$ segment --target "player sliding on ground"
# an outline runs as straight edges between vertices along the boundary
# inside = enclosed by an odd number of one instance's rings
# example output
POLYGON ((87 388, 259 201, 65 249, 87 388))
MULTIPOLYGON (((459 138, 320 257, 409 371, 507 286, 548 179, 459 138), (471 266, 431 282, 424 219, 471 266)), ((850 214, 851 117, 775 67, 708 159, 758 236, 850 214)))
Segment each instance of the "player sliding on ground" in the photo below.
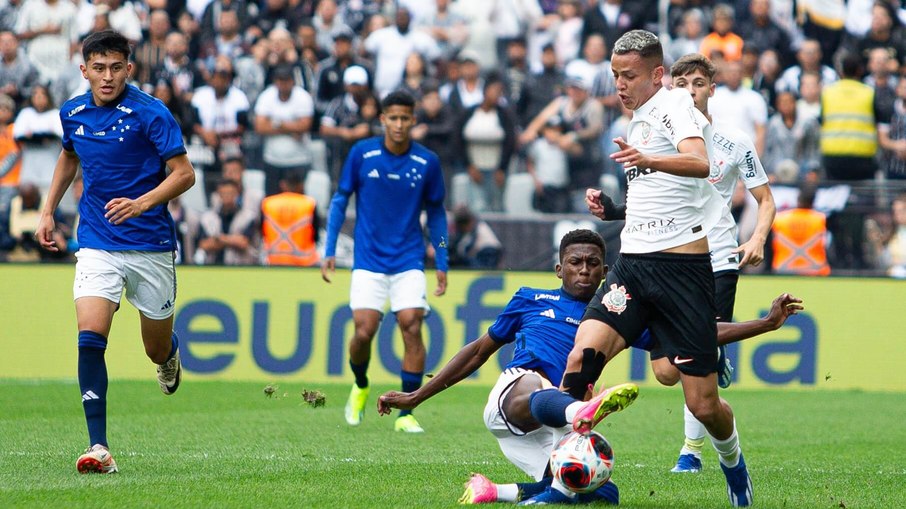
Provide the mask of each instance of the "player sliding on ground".
MULTIPOLYGON (((486 334, 465 346, 423 387, 411 393, 387 392, 378 399, 378 412, 388 414, 391 408, 414 408, 438 393, 464 379, 486 363, 489 358, 507 343, 515 343, 514 356, 491 391, 484 413, 486 427, 494 435, 507 459, 538 482, 495 485, 478 473, 472 477, 462 498, 462 503, 513 502, 542 493, 551 484, 547 466, 554 439, 553 429, 543 426, 530 414, 529 401, 531 393, 560 382, 583 310, 606 275, 604 242, 597 233, 589 230, 576 230, 564 236, 560 243, 559 262, 555 270, 563 285, 557 289, 520 288, 486 334)), ((783 294, 775 300, 769 314, 763 319, 735 324, 719 324, 719 340, 723 345, 779 328, 789 316, 802 308, 799 299, 783 294)), ((606 411, 618 410, 631 403, 638 391, 633 383, 613 387, 601 406, 606 411)), ((583 500, 603 500, 615 504, 620 499, 616 485, 610 482, 583 500)))
POLYGON ((118 468, 109 451, 106 430, 107 371, 104 357, 113 317, 123 294, 140 312, 141 334, 147 356, 157 365, 158 382, 163 394, 170 395, 177 391, 182 377, 177 338, 172 329, 176 295, 175 259, 176 239, 174 225, 166 204, 194 185, 194 170, 187 157, 180 128, 164 103, 125 83, 133 70, 128 39, 116 32, 104 31, 91 34, 83 42, 81 71, 91 90, 66 102, 60 111, 64 132, 63 149, 57 161, 47 200, 36 231, 36 238, 43 248, 56 252, 53 215, 63 195, 75 177, 81 164, 84 191, 79 204, 80 221, 74 295, 78 327, 78 377, 89 436, 89 449, 77 459, 78 472, 114 473, 118 468))

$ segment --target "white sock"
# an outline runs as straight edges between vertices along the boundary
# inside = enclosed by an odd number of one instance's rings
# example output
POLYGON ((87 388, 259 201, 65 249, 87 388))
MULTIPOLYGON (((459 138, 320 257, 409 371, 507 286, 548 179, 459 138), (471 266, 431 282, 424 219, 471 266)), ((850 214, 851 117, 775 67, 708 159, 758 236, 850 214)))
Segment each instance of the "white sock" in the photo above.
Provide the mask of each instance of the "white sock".
POLYGON ((732 435, 723 441, 710 436, 712 444, 717 452, 721 463, 728 468, 732 468, 738 465, 741 451, 736 425, 734 418, 732 435))
POLYGON ((555 478, 552 479, 551 487, 556 490, 568 497, 572 499, 578 495, 576 493, 571 491, 561 483, 555 478))
POLYGON ((684 429, 685 437, 684 444, 680 452, 681 455, 688 454, 693 454, 695 457, 700 458, 704 442, 704 438, 706 434, 706 428, 701 422, 696 419, 686 405, 684 405, 684 429))
POLYGON ((586 402, 581 401, 577 401, 567 406, 565 413, 565 417, 567 421, 568 427, 573 422, 578 411, 584 406, 586 402))
POLYGON ((517 484, 496 484, 497 492, 497 502, 519 502, 519 490, 517 484))

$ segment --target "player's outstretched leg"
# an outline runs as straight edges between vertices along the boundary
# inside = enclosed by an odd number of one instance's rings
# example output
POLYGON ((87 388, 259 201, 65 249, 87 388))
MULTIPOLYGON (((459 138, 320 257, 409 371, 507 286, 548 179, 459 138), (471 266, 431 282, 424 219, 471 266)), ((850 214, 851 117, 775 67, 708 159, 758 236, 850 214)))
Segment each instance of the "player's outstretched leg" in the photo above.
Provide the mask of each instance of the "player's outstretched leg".
POLYGON ((86 452, 79 457, 76 464, 77 470, 81 473, 100 473, 105 474, 118 472, 117 465, 106 446, 98 444, 95 444, 86 450, 86 452))
POLYGON ((537 482, 525 483, 495 484, 482 474, 473 473, 471 478, 465 485, 465 491, 458 502, 465 505, 486 503, 507 502, 515 502, 536 496, 550 487, 552 481, 552 477, 546 477, 537 482))
POLYGON ((459 503, 465 505, 487 503, 494 503, 498 501, 497 496, 497 486, 481 473, 473 473, 468 482, 465 483, 465 490, 463 494, 459 499, 459 503))
POLYGON ((166 395, 171 395, 175 393, 179 387, 181 380, 181 364, 178 347, 178 338, 174 330, 171 337, 171 346, 170 353, 166 362, 157 366, 157 377, 161 391, 166 395))
POLYGON ((638 397, 639 387, 633 383, 625 383, 606 389, 579 408, 572 420, 573 430, 579 433, 587 433, 609 414, 620 411, 626 408, 638 397))
POLYGON ((542 492, 519 503, 518 505, 541 505, 564 504, 589 504, 601 502, 612 505, 619 505, 619 491, 617 485, 610 480, 593 492, 585 494, 577 494, 570 491, 564 486, 555 480, 552 480, 551 486, 546 489, 542 492))
POLYGON ((727 480, 727 492, 731 505, 735 507, 747 507, 753 504, 753 487, 752 482, 747 470, 743 455, 740 452, 737 465, 733 467, 726 466, 722 460, 721 467, 727 480))
POLYGON ((678 458, 676 464, 671 471, 675 473, 695 473, 700 472, 702 467, 701 458, 701 453, 705 440, 706 430, 703 424, 697 420, 688 408, 688 406, 684 405, 684 427, 685 439, 678 458))

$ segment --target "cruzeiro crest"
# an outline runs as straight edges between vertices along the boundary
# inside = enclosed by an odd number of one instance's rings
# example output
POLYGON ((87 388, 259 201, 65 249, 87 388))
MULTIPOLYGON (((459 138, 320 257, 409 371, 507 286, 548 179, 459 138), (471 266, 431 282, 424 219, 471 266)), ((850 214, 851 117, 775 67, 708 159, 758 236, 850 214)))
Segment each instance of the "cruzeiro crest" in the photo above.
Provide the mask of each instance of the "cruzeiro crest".
POLYGON ((628 301, 632 299, 626 290, 624 286, 619 286, 616 284, 610 284, 610 291, 605 294, 601 301, 608 311, 619 314, 626 310, 628 301))

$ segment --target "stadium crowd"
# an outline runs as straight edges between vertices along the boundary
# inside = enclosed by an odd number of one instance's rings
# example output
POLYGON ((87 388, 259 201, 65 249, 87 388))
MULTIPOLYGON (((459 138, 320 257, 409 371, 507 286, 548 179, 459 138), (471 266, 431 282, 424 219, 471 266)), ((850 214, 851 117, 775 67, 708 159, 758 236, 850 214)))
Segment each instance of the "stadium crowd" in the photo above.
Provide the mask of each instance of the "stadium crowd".
MULTIPOLYGON (((616 150, 611 139, 624 134, 630 113, 621 108, 609 64, 609 44, 630 29, 643 28, 660 33, 669 62, 691 52, 702 52, 717 65, 719 85, 709 107, 716 118, 729 118, 750 135, 778 196, 778 211, 795 208, 800 187, 814 196, 814 208, 828 215, 826 252, 833 270, 882 272, 906 277, 906 165, 906 14, 899 2, 862 0, 757 0, 722 3, 709 0, 260 0, 0 0, 0 258, 12 261, 68 259, 77 247, 79 181, 62 202, 58 219, 60 253, 42 252, 31 238, 62 142, 59 104, 88 90, 80 70, 80 41, 90 33, 112 27, 134 42, 133 84, 163 101, 178 119, 199 177, 197 187, 169 206, 178 228, 181 264, 280 264, 267 253, 293 225, 275 223, 267 215, 267 200, 289 193, 311 195, 318 204, 305 220, 317 231, 348 150, 357 141, 381 133, 379 100, 393 90, 404 88, 419 100, 413 138, 438 154, 443 164, 452 229, 478 227, 468 240, 493 247, 480 266, 500 265, 500 245, 482 214, 585 213, 584 189, 597 186, 616 198, 625 192, 625 173, 606 156, 616 150)), ((751 233, 754 204, 741 187, 733 203, 742 238, 751 233)), ((463 256, 460 265, 476 267, 477 257, 463 256)), ((317 256, 307 256, 303 264, 317 264, 317 256)))

